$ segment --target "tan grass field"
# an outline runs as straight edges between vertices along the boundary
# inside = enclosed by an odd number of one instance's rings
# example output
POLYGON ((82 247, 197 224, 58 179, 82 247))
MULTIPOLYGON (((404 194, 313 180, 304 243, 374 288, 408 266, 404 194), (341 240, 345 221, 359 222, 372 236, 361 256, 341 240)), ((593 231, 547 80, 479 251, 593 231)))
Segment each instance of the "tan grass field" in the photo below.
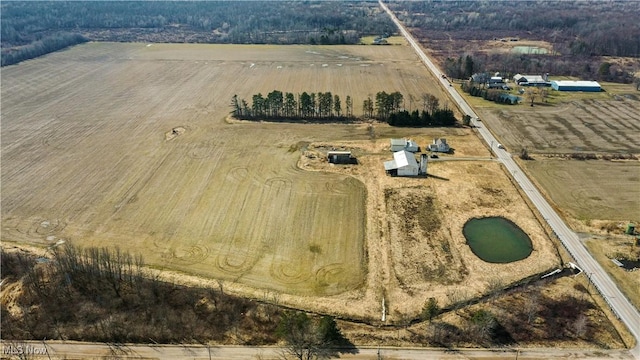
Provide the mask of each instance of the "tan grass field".
POLYGON ((116 246, 143 255, 150 265, 184 281, 222 280, 227 288, 251 297, 275 297, 289 306, 358 318, 379 319, 383 296, 388 302, 390 322, 418 314, 427 296, 436 296, 445 304, 454 294, 472 297, 482 294, 497 277, 503 285, 558 266, 556 249, 503 171, 469 129, 394 129, 385 125, 277 124, 226 121, 232 94, 248 99, 257 92, 284 91, 330 91, 344 98, 351 94, 357 114, 364 99, 378 91, 401 91, 407 100, 428 92, 446 102, 446 98, 407 46, 257 46, 91 43, 2 69, 2 240, 46 247, 64 240, 86 246, 116 246), (472 216, 500 215, 512 219, 530 235, 535 251, 529 258, 512 264, 488 264, 473 256, 462 235, 462 226, 472 216), (470 157, 463 161, 434 162, 428 171, 436 176, 424 179, 388 178, 381 163, 391 157, 386 148, 390 136, 411 136, 423 146, 435 137, 446 136, 457 151, 448 157, 470 157), (398 206, 416 199, 433 199, 442 225, 433 228, 433 236, 417 237, 417 246, 398 233, 398 206), (324 146, 353 148, 360 156, 359 166, 333 167, 308 155, 324 146), (415 271, 422 262, 434 269, 445 267, 446 283, 415 271), (383 195, 387 189, 397 189, 398 196, 388 203, 383 195))
POLYGON ((557 205, 572 217, 581 220, 610 220, 619 221, 640 220, 640 205, 638 201, 640 197, 640 167, 637 161, 614 161, 594 160, 584 161, 553 159, 542 159, 534 161, 523 162, 529 172, 534 174, 536 181, 542 186, 557 205))

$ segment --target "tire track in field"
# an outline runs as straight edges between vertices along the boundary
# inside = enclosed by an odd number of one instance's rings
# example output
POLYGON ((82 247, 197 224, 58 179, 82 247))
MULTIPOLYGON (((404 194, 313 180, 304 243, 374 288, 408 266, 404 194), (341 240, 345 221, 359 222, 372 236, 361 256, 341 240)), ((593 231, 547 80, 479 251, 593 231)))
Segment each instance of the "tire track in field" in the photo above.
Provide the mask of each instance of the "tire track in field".
MULTIPOLYGON (((239 208, 229 212, 224 222, 233 224, 227 227, 227 240, 222 250, 216 260, 216 267, 225 273, 234 275, 238 279, 250 272, 259 261, 270 251, 274 244, 280 241, 288 235, 285 224, 290 205, 292 192, 292 182, 287 178, 268 178, 260 188, 261 189, 256 206, 254 196, 255 191, 247 190, 239 208)), ((277 264, 273 264, 271 273, 274 278, 280 282, 291 285, 291 279, 296 277, 292 272, 283 272, 283 268, 277 264)), ((251 181, 251 176, 244 176, 245 182, 251 181)))
MULTIPOLYGON (((566 129, 584 144, 589 147, 593 149, 594 145, 584 133, 575 127, 567 120, 563 117, 558 115, 553 115, 553 118, 559 123, 563 125, 565 129, 566 129)), ((606 140, 601 134, 593 133, 596 135, 606 140)), ((588 129, 592 132, 594 130, 588 129)), ((569 140, 571 139, 566 139, 569 140)))
MULTIPOLYGON (((628 144, 629 142, 633 143, 634 140, 630 137, 624 131, 620 131, 619 128, 605 119, 616 119, 608 115, 597 110, 598 106, 589 108, 582 103, 576 101, 573 103, 576 108, 583 111, 594 119, 597 123, 601 123, 610 130, 614 130, 617 135, 624 138, 627 141, 622 141, 617 137, 613 137, 609 135, 607 130, 599 131, 596 129, 592 129, 592 126, 588 126, 598 138, 599 137, 609 144, 615 144, 624 148, 631 148, 628 144)), ((600 149, 597 147, 592 148, 595 150, 600 149)), ((593 126, 598 124, 589 124, 593 126)))
POLYGON ((25 240, 29 241, 34 240, 44 240, 51 241, 55 240, 60 233, 66 228, 67 224, 64 220, 55 218, 34 217, 34 218, 23 219, 11 218, 3 220, 2 229, 3 235, 12 240, 25 240))
POLYGON ((592 111, 594 115, 599 116, 598 119, 608 119, 614 124, 608 125, 606 124, 610 129, 615 130, 614 142, 620 146, 626 148, 631 151, 636 151, 640 146, 640 144, 637 139, 630 135, 635 131, 639 130, 640 128, 636 123, 640 124, 640 117, 637 113, 629 114, 623 110, 625 106, 611 106, 612 102, 595 102, 595 104, 592 111), (624 138, 624 142, 620 140, 624 138))
POLYGON ((630 109, 632 105, 629 101, 625 100, 620 102, 620 105, 624 104, 624 106, 616 106, 612 106, 610 102, 598 102, 598 107, 595 108, 598 109, 603 108, 607 111, 600 111, 605 115, 608 113, 616 113, 614 114, 619 115, 612 119, 616 121, 619 124, 626 129, 636 131, 640 130, 640 109, 636 108, 630 109))

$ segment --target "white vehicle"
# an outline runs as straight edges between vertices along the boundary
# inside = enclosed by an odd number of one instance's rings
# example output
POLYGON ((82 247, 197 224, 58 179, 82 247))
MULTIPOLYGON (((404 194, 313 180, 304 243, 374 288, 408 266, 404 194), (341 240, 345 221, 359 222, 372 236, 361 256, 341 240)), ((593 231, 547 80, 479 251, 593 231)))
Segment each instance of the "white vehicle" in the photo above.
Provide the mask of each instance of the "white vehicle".
POLYGON ((497 147, 500 149, 505 149, 503 145, 502 144, 498 144, 497 147))

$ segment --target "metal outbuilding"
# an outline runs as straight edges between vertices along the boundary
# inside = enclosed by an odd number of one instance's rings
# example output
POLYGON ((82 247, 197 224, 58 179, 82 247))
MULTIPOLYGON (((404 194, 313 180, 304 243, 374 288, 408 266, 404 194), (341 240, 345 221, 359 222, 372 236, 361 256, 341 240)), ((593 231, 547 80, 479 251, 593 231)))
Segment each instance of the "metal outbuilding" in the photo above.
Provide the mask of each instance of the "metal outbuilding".
POLYGON ((601 87, 599 83, 595 81, 579 81, 557 80, 551 81, 551 86, 554 90, 563 91, 573 91, 594 92, 598 92, 602 91, 601 87))
POLYGON ((349 151, 328 151, 327 154, 327 159, 330 163, 339 164, 350 164, 357 163, 356 159, 353 157, 351 152, 349 151))
POLYGON ((518 85, 525 86, 548 86, 552 85, 547 81, 547 75, 528 75, 517 74, 513 77, 514 83, 515 81, 518 85))

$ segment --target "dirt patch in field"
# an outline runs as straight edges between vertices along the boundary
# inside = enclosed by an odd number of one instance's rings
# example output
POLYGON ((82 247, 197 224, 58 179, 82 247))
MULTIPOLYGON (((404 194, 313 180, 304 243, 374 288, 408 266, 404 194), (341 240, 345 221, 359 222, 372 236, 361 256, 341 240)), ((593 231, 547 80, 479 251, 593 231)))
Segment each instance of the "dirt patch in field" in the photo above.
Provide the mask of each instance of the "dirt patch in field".
POLYGON ((172 130, 165 133, 165 140, 168 141, 172 140, 172 139, 185 133, 186 131, 187 130, 183 127, 176 127, 172 129, 172 130))

